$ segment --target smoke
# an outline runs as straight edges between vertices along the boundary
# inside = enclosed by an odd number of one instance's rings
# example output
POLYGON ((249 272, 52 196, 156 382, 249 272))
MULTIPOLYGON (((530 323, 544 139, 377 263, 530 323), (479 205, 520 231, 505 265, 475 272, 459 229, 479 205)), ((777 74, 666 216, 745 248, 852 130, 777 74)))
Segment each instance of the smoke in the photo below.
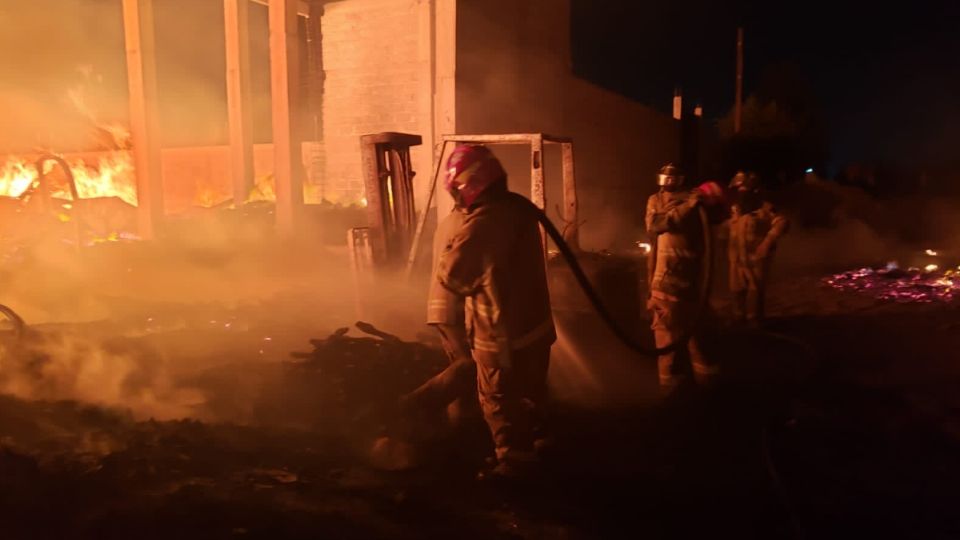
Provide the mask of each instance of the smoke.
POLYGON ((77 330, 64 330, 40 335, 24 348, 15 351, 9 349, 0 351, 0 392, 24 399, 50 401, 71 400, 108 407, 129 409, 141 418, 169 419, 196 416, 205 398, 199 389, 177 387, 172 380, 166 360, 158 357, 149 350, 142 350, 119 341, 104 341, 102 337, 82 333, 77 330))
MULTIPOLYGON (((102 146, 98 126, 128 126, 128 88, 122 4, 112 0, 33 0, 23 3, 7 0, 0 7, 0 74, 0 153, 23 153, 39 147, 61 152, 98 149, 102 146)), ((162 146, 222 144, 226 139, 225 43, 222 4, 219 0, 170 0, 154 3, 154 19, 158 104, 162 146)), ((250 31, 255 134, 258 140, 269 139, 269 80, 266 13, 264 6, 252 6, 250 31)))
POLYGON ((263 222, 230 214, 221 218, 213 211, 195 220, 169 224, 168 237, 152 242, 113 242, 79 250, 57 242, 36 242, 1 267, 0 302, 15 309, 27 322, 35 338, 28 339, 26 351, 8 348, 0 353, 0 392, 26 399, 73 400, 129 410, 136 418, 198 418, 245 422, 254 421, 250 407, 259 400, 281 399, 280 395, 268 395, 269 377, 293 351, 309 349, 309 340, 325 336, 362 318, 386 331, 411 339, 424 330, 425 286, 388 275, 356 282, 344 246, 323 245, 307 224, 298 238, 276 237, 270 213, 263 222))
POLYGON ((0 47, 5 52, 0 58, 0 114, 4 128, 0 134, 0 149, 9 152, 20 152, 38 147, 65 149, 89 148, 93 134, 92 111, 104 122, 126 121, 126 97, 123 37, 119 3, 84 0, 39 0, 31 2, 4 2, 0 9, 0 47))
MULTIPOLYGON (((375 287, 354 281, 345 247, 330 245, 330 237, 341 242, 356 215, 330 217, 319 226, 307 215, 297 238, 279 238, 274 231, 275 216, 269 204, 252 205, 233 212, 211 210, 168 219, 161 239, 148 243, 117 241, 77 249, 71 223, 50 225, 19 218, 23 236, 14 238, 10 227, 20 210, 15 200, 1 200, 5 226, 0 233, 0 303, 14 308, 27 322, 35 336, 26 351, 9 347, 0 352, 0 391, 25 399, 76 400, 129 410, 137 417, 171 418, 184 416, 249 421, 249 406, 222 406, 225 400, 237 404, 254 400, 264 385, 251 376, 231 389, 231 373, 255 374, 288 358, 289 352, 310 347, 308 341, 363 318, 389 332, 410 338, 422 330, 425 286, 379 275, 375 287)), ((36 0, 29 2, 0 1, 0 116, 0 153, 26 153, 40 147, 58 152, 126 147, 123 127, 129 123, 122 3, 117 0, 36 0)), ((168 0, 153 3, 162 146, 221 144, 226 140, 225 53, 222 2, 218 0, 168 0)), ((263 5, 250 5, 250 32, 255 140, 269 140, 270 118, 267 11, 263 5)), ((96 217, 133 217, 132 211, 94 201, 96 217)), ((110 222, 107 233, 127 230, 110 222)), ((182 173, 192 179, 199 173, 192 169, 182 173)))
POLYGON ((813 179, 793 187, 781 195, 793 225, 789 233, 782 239, 776 260, 778 273, 791 276, 829 273, 864 266, 881 265, 890 261, 897 261, 904 266, 919 265, 927 248, 946 253, 957 252, 959 247, 960 222, 955 211, 956 201, 946 198, 933 198, 920 195, 878 199, 855 187, 846 187, 813 179))

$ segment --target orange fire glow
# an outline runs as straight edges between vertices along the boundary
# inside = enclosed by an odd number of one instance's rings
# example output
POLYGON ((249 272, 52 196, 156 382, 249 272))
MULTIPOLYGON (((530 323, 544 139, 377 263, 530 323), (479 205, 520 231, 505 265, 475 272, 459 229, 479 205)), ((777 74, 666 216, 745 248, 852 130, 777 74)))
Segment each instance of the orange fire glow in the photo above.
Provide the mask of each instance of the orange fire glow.
MULTIPOLYGON (((84 199, 116 197, 133 206, 137 206, 137 187, 132 153, 128 150, 115 150, 110 152, 88 153, 81 157, 76 156, 66 157, 75 181, 79 196, 84 199)), ((32 187, 38 187, 38 174, 35 157, 11 155, 0 159, 0 197, 18 198, 32 187)), ((349 195, 337 197, 333 194, 325 194, 320 184, 304 183, 304 201, 309 204, 319 204, 325 202, 346 206, 355 205, 364 207, 368 204, 365 198, 357 199, 349 195)), ((217 182, 209 185, 198 181, 196 190, 191 197, 193 205, 209 209, 231 198, 217 182)), ((71 200, 69 187, 57 165, 52 159, 44 163, 44 171, 50 183, 50 192, 53 197, 65 200, 71 200)), ((247 198, 247 202, 272 202, 276 200, 274 176, 268 174, 258 178, 247 198)))
MULTIPOLYGON (((83 160, 75 159, 69 163, 79 195, 82 198, 117 197, 134 206, 137 204, 136 186, 132 159, 129 152, 118 151, 105 154, 98 158, 96 165, 90 165, 83 160)), ((0 196, 18 197, 38 181, 38 172, 34 164, 18 156, 10 156, 0 167, 0 196)), ((69 189, 65 182, 55 181, 51 184, 52 196, 63 199, 71 199, 69 189)), ((45 173, 49 173, 57 166, 51 160, 45 163, 45 173)))

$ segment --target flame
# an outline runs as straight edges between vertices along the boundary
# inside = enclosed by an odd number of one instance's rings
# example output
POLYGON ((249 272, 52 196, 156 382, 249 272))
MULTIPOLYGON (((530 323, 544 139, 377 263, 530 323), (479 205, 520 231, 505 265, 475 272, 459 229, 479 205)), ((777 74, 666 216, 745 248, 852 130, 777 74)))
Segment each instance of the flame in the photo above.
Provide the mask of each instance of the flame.
MULTIPOLYGON (((133 206, 137 206, 137 188, 132 152, 120 149, 84 157, 66 158, 80 198, 95 198, 116 197, 133 206)), ((34 156, 13 156, 0 159, 0 197, 18 198, 33 187, 37 187, 38 177, 34 156)), ((366 197, 357 198, 356 194, 325 194, 321 185, 304 183, 304 201, 311 204, 329 203, 337 205, 367 207, 366 197)), ((49 160, 44 163, 44 171, 50 184, 50 191, 53 197, 63 200, 72 200, 70 190, 55 161, 49 160)), ((247 198, 247 202, 275 202, 276 196, 274 176, 269 174, 259 177, 247 198)), ((209 208, 221 203, 229 197, 224 195, 219 187, 200 185, 193 196, 194 204, 209 208)), ((117 127, 118 138, 127 132, 121 128, 117 127)))
POLYGON ((637 246, 643 251, 644 255, 648 255, 651 251, 652 247, 650 243, 642 242, 636 242, 637 246))
POLYGON ((110 197, 118 197, 133 206, 137 206, 137 196, 136 183, 131 155, 127 152, 114 152, 100 158, 97 167, 89 167, 80 160, 70 164, 76 184, 78 193, 81 198, 110 197))
POLYGON ((276 201, 275 184, 273 175, 267 175, 257 179, 253 188, 247 198, 247 202, 272 201, 276 201))
POLYGON ((937 251, 931 249, 927 249, 925 252, 927 255, 935 257, 939 255, 938 254, 937 251))
POLYGON ((930 264, 925 266, 925 271, 928 272, 933 272, 938 270, 939 266, 935 264, 930 264))
POLYGON ((18 197, 32 185, 35 181, 37 176, 36 171, 31 164, 27 164, 22 158, 10 157, 0 168, 0 196, 14 197, 18 197))
MULTIPOLYGON (((80 198, 117 197, 136 207, 137 199, 134 171, 131 155, 127 152, 112 152, 99 158, 96 165, 89 165, 82 160, 76 159, 69 163, 80 198)), ((34 164, 19 156, 10 156, 0 167, 0 196, 18 197, 37 182, 38 174, 34 164)), ((71 199, 70 191, 65 182, 57 182, 51 185, 51 192, 54 197, 62 199, 71 199)), ((49 160, 45 165, 45 173, 50 173, 56 166, 49 160)))

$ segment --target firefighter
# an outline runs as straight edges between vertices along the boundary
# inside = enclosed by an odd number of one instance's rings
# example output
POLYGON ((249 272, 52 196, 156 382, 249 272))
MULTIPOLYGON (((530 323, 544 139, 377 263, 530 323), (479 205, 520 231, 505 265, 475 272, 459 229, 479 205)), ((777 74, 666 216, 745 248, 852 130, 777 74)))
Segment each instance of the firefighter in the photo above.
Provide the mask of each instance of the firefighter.
POLYGON ((730 290, 733 296, 733 310, 735 319, 739 322, 754 325, 762 324, 764 316, 765 295, 771 263, 779 239, 788 229, 788 221, 763 195, 758 177, 754 172, 740 172, 736 174, 730 184, 730 189, 736 198, 732 207, 728 250, 729 262, 730 290))
POLYGON ((664 394, 670 394, 684 378, 685 362, 677 361, 684 357, 688 359, 696 381, 703 384, 711 382, 717 373, 717 366, 709 362, 701 348, 701 339, 694 327, 700 306, 699 300, 705 241, 697 207, 702 203, 708 202, 708 195, 700 190, 684 190, 684 175, 672 164, 667 164, 660 169, 658 176, 659 191, 648 198, 645 220, 646 229, 653 245, 648 268, 650 295, 647 306, 652 312, 652 326, 657 347, 665 347, 689 335, 688 341, 677 350, 660 355, 658 359, 659 381, 664 394))
POLYGON ((446 289, 435 277, 440 257, 464 223, 467 210, 456 205, 451 213, 439 223, 434 237, 433 254, 433 277, 429 286, 427 306, 427 324, 436 328, 440 336, 442 346, 451 363, 445 370, 402 398, 401 407, 407 409, 434 410, 449 406, 448 415, 456 424, 465 417, 479 415, 476 386, 477 374, 466 330, 465 309, 465 300, 446 289))
POLYGON ((481 409, 493 439, 497 462, 491 473, 495 477, 512 477, 528 472, 536 461, 535 434, 540 427, 538 421, 547 390, 546 380, 551 346, 556 337, 548 294, 542 238, 536 218, 518 201, 508 196, 506 172, 488 147, 476 145, 462 145, 455 148, 447 163, 445 186, 463 213, 463 222, 444 247, 435 272, 437 282, 465 303, 466 339, 477 368, 477 387, 481 409))

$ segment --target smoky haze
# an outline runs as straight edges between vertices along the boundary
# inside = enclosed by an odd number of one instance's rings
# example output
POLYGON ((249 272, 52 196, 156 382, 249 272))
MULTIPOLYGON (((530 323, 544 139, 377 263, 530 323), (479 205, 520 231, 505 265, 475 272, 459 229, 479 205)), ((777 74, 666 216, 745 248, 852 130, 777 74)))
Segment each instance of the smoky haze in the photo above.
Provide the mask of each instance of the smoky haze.
MULTIPOLYGON (((128 124, 128 94, 122 7, 120 0, 0 0, 0 127, 0 153, 26 152, 39 147, 60 151, 96 150, 95 125, 128 124)), ((227 141, 224 30, 222 3, 216 0, 168 0, 154 3, 158 100, 162 146, 223 144, 227 141)), ((270 140, 269 67, 267 15, 265 6, 250 5, 250 33, 255 137, 258 143, 270 140)))

